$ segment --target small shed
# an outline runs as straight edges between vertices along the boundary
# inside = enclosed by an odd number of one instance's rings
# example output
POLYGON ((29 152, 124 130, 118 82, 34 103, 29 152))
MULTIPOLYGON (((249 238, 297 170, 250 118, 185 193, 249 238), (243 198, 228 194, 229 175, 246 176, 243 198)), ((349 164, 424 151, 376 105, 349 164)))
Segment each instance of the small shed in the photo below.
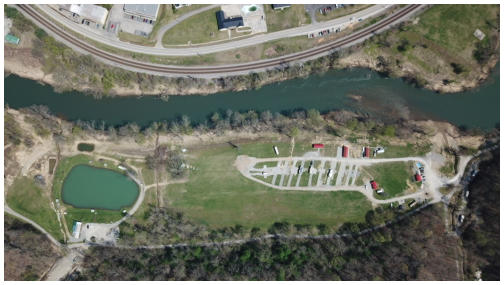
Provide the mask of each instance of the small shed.
POLYGON ((80 237, 80 233, 82 225, 82 223, 78 221, 75 221, 73 225, 73 229, 72 236, 77 239, 80 237))
POLYGON ((11 34, 7 34, 5 37, 5 41, 12 44, 18 45, 20 41, 21 40, 17 37, 11 34))
POLYGON ((342 156, 344 157, 348 157, 349 151, 348 147, 347 146, 343 146, 342 151, 342 156))
POLYGON ((369 158, 370 156, 370 149, 369 147, 365 147, 363 153, 363 157, 365 157, 369 158))
POLYGON ((418 173, 416 173, 415 176, 415 181, 419 182, 422 181, 422 178, 420 174, 418 173))
POLYGON ((378 188, 379 187, 377 182, 373 180, 373 181, 370 182, 371 186, 373 190, 377 190, 378 188))
POLYGON ((316 143, 318 144, 312 144, 312 148, 319 149, 320 149, 324 148, 324 144, 316 143))

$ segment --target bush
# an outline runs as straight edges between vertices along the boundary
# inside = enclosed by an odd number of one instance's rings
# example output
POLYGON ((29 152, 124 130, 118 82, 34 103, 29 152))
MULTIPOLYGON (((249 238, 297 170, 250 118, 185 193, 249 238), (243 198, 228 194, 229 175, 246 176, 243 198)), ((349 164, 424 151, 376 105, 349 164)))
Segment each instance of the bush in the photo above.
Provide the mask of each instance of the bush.
POLYGON ((39 28, 38 27, 35 31, 35 35, 41 40, 43 40, 47 35, 47 34, 43 29, 39 28))

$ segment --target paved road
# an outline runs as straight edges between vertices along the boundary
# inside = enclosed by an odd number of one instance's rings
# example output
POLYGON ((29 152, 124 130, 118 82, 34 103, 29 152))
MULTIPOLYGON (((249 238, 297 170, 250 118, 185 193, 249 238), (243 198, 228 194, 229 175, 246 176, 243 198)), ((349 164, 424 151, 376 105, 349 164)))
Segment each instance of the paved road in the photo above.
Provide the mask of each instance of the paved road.
MULTIPOLYGON (((379 204, 390 203, 411 198, 431 198, 433 203, 442 200, 442 194, 437 190, 442 186, 449 183, 454 183, 459 181, 470 158, 465 156, 461 157, 458 172, 453 178, 447 178, 439 177, 432 168, 430 161, 423 157, 384 158, 375 158, 371 159, 353 158, 323 157, 310 158, 304 157, 286 157, 264 158, 258 158, 243 156, 239 156, 237 159, 238 170, 246 177, 254 181, 279 190, 303 191, 331 191, 352 190, 362 192, 372 203, 379 204), (407 161, 421 162, 424 166, 424 172, 426 179, 424 183, 425 189, 416 192, 412 194, 402 196, 384 200, 376 199, 371 187, 355 186, 346 185, 350 176, 348 174, 345 181, 341 181, 344 168, 347 165, 358 167, 379 163, 394 162, 409 162, 407 161), (279 186, 268 183, 253 176, 250 171, 258 170, 252 167, 260 162, 275 161, 281 161, 286 162, 293 161, 309 161, 311 160, 317 160, 335 162, 340 162, 341 164, 336 181, 336 185, 318 185, 302 187, 297 186, 279 186)), ((283 174, 277 171, 272 174, 283 174)))
MULTIPOLYGON (((70 20, 58 13, 47 5, 35 5, 49 16, 51 21, 57 21, 73 31, 83 35, 95 41, 128 51, 152 55, 177 56, 190 56, 213 53, 254 45, 278 39, 306 35, 314 31, 325 29, 335 26, 341 26, 356 22, 358 18, 366 19, 374 16, 384 11, 392 5, 379 4, 350 15, 325 22, 316 23, 299 27, 266 34, 262 34, 240 40, 232 41, 213 45, 199 46, 193 46, 181 48, 165 48, 158 45, 154 47, 142 46, 120 41, 116 38, 104 35, 101 31, 94 31, 70 20)), ((158 40, 160 35, 162 36, 162 30, 158 35, 158 40)))
POLYGON ((175 20, 171 22, 166 25, 161 27, 157 33, 156 38, 156 48, 163 48, 162 40, 163 36, 166 32, 167 31, 172 28, 179 23, 190 17, 200 13, 221 6, 219 5, 209 5, 192 11, 185 14, 181 16, 175 20))
POLYGON ((278 57, 271 59, 267 59, 246 63, 225 65, 183 66, 164 65, 145 62, 123 57, 114 53, 106 52, 83 40, 76 38, 60 27, 49 20, 29 5, 17 5, 18 9, 27 17, 35 23, 45 28, 47 32, 58 40, 79 51, 86 54, 91 54, 105 63, 133 71, 166 76, 179 76, 183 75, 195 77, 212 78, 223 76, 243 74, 248 74, 252 71, 260 72, 271 68, 283 67, 287 64, 292 63, 299 63, 326 55, 330 54, 338 49, 348 47, 361 42, 374 35, 388 29, 392 26, 401 22, 415 14, 422 9, 423 5, 409 5, 403 8, 381 21, 349 35, 323 45, 299 52, 278 57))

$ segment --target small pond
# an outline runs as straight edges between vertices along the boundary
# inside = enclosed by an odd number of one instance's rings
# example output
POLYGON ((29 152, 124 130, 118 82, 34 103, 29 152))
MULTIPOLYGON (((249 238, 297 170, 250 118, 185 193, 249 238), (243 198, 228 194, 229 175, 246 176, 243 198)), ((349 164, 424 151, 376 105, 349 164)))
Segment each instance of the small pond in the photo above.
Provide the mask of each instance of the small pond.
POLYGON ((63 202, 78 208, 88 208, 97 209, 118 210, 130 206, 136 201, 139 193, 139 187, 134 181, 127 176, 115 171, 101 168, 97 168, 85 165, 76 165, 70 172, 63 183, 62 196, 63 202))
POLYGON ((83 143, 79 143, 77 147, 79 151, 81 151, 92 152, 94 149, 94 144, 83 143))

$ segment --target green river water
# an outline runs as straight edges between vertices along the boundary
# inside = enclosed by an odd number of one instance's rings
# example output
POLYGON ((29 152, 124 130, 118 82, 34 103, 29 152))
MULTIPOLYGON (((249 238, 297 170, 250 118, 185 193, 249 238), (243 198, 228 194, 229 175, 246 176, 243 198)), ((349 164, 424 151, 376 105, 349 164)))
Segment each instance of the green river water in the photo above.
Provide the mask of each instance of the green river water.
POLYGON ((62 196, 63 202, 78 208, 91 208, 98 209, 119 210, 125 207, 131 206, 137 199, 139 192, 138 185, 131 179, 125 175, 111 170, 101 168, 97 168, 85 165, 76 165, 70 172, 65 179, 62 191, 62 196))
POLYGON ((121 125, 128 122, 135 122, 141 126, 148 126, 152 121, 173 120, 184 114, 189 116, 193 122, 200 122, 206 119, 215 111, 225 112, 225 110, 242 111, 254 110, 258 111, 269 110, 275 112, 288 112, 293 110, 314 108, 323 112, 342 109, 355 111, 385 120, 402 118, 407 119, 427 119, 447 121, 459 126, 474 127, 488 129, 495 127, 499 122, 499 74, 498 64, 489 79, 477 88, 465 92, 450 94, 438 94, 429 90, 416 88, 398 79, 383 78, 375 72, 365 69, 358 69, 331 71, 321 75, 313 75, 307 78, 291 80, 266 86, 259 89, 237 92, 226 92, 204 96, 170 96, 169 101, 163 101, 155 96, 133 97, 112 97, 97 99, 78 92, 55 93, 51 86, 44 86, 34 81, 11 75, 5 79, 5 103, 14 108, 20 108, 32 105, 47 105, 53 114, 68 120, 102 121, 109 125, 121 125))

